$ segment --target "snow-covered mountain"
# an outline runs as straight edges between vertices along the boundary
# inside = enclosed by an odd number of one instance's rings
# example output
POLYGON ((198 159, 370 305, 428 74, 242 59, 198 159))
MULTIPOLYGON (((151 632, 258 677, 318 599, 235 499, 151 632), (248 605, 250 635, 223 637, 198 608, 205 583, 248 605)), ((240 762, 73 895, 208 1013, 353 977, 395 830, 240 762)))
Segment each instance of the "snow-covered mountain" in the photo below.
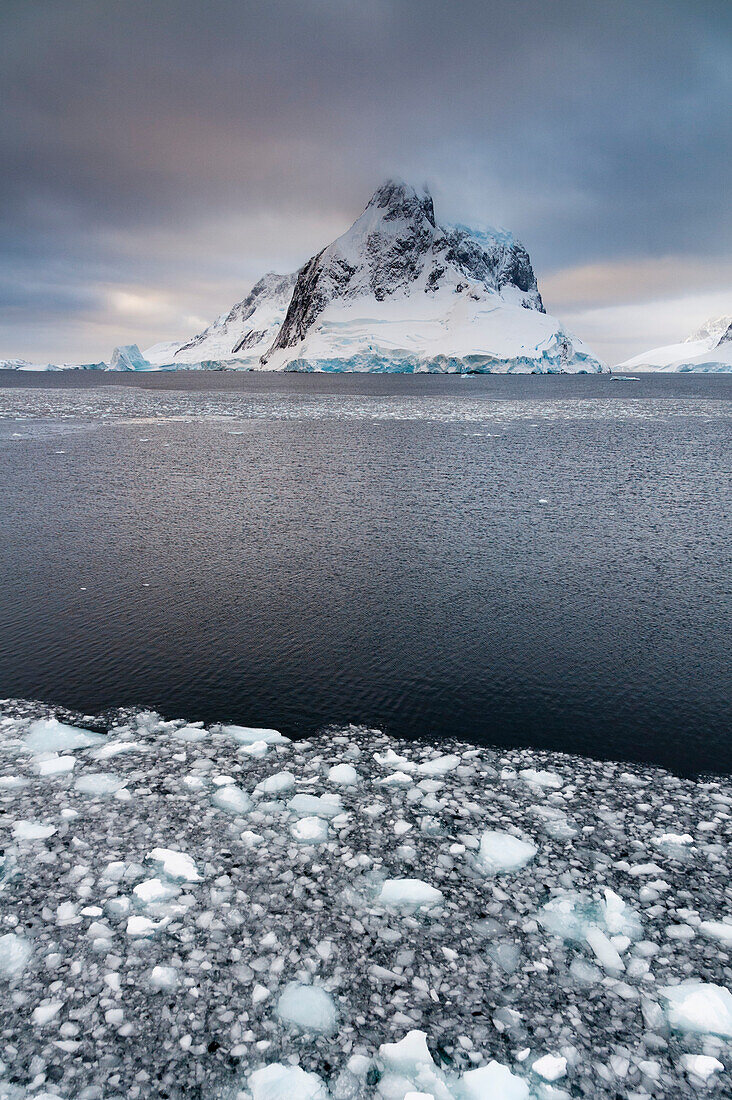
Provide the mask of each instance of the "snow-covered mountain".
POLYGON ((650 350, 628 360, 619 366, 624 369, 675 372, 721 373, 732 372, 732 314, 706 321, 702 327, 684 341, 650 350))
POLYGON ((474 231, 462 226, 441 226, 436 222, 431 195, 394 180, 379 187, 353 226, 292 275, 265 274, 246 298, 204 331, 183 344, 158 344, 142 353, 156 367, 214 363, 246 369, 302 371, 455 372, 596 372, 607 369, 590 351, 545 312, 528 253, 510 234, 502 231, 474 231))

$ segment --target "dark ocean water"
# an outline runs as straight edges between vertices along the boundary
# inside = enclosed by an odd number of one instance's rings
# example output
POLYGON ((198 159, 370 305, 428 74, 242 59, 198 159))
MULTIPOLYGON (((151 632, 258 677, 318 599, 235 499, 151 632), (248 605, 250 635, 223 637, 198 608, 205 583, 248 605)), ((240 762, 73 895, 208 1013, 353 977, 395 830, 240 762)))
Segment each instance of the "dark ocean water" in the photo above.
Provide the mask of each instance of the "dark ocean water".
POLYGON ((592 756, 656 762, 681 772, 732 771, 730 647, 730 455, 732 378, 650 377, 638 383, 612 383, 608 378, 374 378, 180 374, 129 379, 72 375, 0 377, 0 695, 38 698, 90 712, 131 703, 149 705, 171 716, 272 726, 299 737, 333 722, 369 723, 408 737, 458 736, 475 742, 557 749, 592 756))

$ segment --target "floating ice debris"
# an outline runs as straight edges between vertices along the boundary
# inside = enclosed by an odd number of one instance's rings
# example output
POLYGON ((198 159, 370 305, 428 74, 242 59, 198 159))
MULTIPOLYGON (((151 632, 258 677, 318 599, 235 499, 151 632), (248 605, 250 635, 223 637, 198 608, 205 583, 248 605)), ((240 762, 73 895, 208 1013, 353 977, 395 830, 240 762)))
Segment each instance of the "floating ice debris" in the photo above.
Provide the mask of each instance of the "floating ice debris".
POLYGON ((567 1058, 548 1054, 537 1059, 532 1066, 532 1070, 546 1081, 551 1082, 558 1080, 566 1075, 567 1067, 567 1058))
POLYGON ((278 1000, 276 1010, 277 1016, 284 1022, 301 1030, 325 1034, 331 1034, 336 1028, 338 1015, 336 1005, 330 994, 320 987, 292 982, 287 985, 278 1000))
POLYGON ((261 781, 255 788, 255 794, 279 794, 292 789, 295 785, 295 777, 290 771, 282 771, 269 776, 261 781))
POLYGON ((417 770, 420 774, 430 776, 440 776, 452 771, 461 764, 460 757, 454 754, 448 754, 446 755, 438 755, 429 760, 422 762, 417 766, 417 770))
POLYGON ((250 1075, 248 1085, 252 1100, 328 1100, 328 1092, 321 1078, 313 1073, 308 1073, 298 1066, 273 1063, 255 1071, 250 1075))
POLYGON ((247 812, 251 809, 252 803, 251 799, 245 791, 232 783, 221 787, 215 791, 212 797, 213 805, 230 813, 239 815, 247 812))
POLYGON ((104 737, 91 731, 65 724, 54 718, 34 720, 28 728, 28 733, 25 739, 26 747, 33 753, 65 752, 94 746, 104 741, 104 737))
POLYGON ((187 725, 171 731, 171 735, 178 740, 190 743, 197 743, 206 739, 208 735, 205 729, 190 725, 187 725))
POLYGON ((331 818, 341 813, 343 809, 342 803, 339 795, 334 793, 326 793, 320 796, 308 794, 297 794, 288 801, 287 806, 290 811, 297 814, 312 816, 319 816, 331 818))
POLYGON ((419 879, 411 878, 400 879, 387 879, 382 885, 376 899, 379 904, 398 909, 410 909, 422 907, 431 907, 442 903, 443 895, 440 890, 419 879))
POLYGON ((516 871, 524 866, 533 859, 538 850, 534 844, 523 840, 509 833, 491 830, 487 830, 481 837, 479 851, 476 860, 476 865, 481 872, 488 875, 516 871))
POLYGON ((155 989, 163 991, 171 991, 177 988, 180 979, 178 970, 170 966, 156 965, 152 970, 150 974, 149 981, 150 985, 155 989))
POLYGON ((39 1026, 44 1026, 57 1016, 65 1003, 61 1001, 51 1001, 36 1007, 31 1015, 34 1023, 39 1026))
POLYGON ((541 787, 552 789, 560 789, 564 784, 562 778, 555 773, 546 770, 522 769, 519 773, 520 778, 531 784, 541 787))
MULTIPOLYGON (((174 733, 201 725, 128 710, 114 716, 109 734, 80 753, 61 747, 25 752, 30 725, 55 713, 36 704, 4 701, 0 707, 0 800, 7 821, 0 870, 0 960, 14 957, 4 936, 16 936, 33 950, 23 970, 9 975, 0 963, 0 1001, 5 1039, 0 1097, 12 1072, 14 1100, 58 1091, 59 1098, 167 1094, 174 1100, 193 1090, 207 1100, 253 1100, 253 1074, 274 1065, 260 1087, 284 1088, 290 1100, 304 1087, 329 1100, 526 1100, 696 1098, 706 1088, 725 1096, 730 1057, 730 855, 726 841, 732 818, 732 786, 727 776, 696 782, 651 769, 522 750, 496 750, 447 741, 439 747, 395 740, 377 731, 344 727, 294 743, 240 742, 214 728, 200 743, 174 733), (322 992, 339 1007, 331 1033, 283 1021, 276 1006, 291 983, 322 992), (536 846, 533 864, 495 878, 477 873, 481 836, 487 830, 536 846), (73 786, 115 745, 113 771, 131 797, 90 804, 73 786), (240 817, 212 806, 212 797, 251 792, 285 765, 297 784, 281 797, 263 792, 240 817), (420 1027, 427 1039, 398 1069, 379 1055, 420 1027), (51 837, 27 842, 13 835, 14 820, 57 829, 51 837), (39 774, 38 764, 74 753, 74 773, 39 774), (42 1027, 33 1023, 34 1008, 63 1001, 65 1006, 42 1027), (552 1065, 546 1059, 566 1059, 566 1075, 550 1082, 552 1065), (670 834, 695 840, 668 848, 653 842, 670 834), (396 773, 411 777, 403 786, 378 783, 396 773), (562 786, 535 782, 542 773, 559 776, 562 786)), ((97 720, 67 715, 67 723, 82 732, 97 720)))
POLYGON ((328 778, 330 782, 340 785, 347 786, 352 786, 358 784, 360 778, 358 772, 353 766, 346 763, 341 763, 330 768, 328 772, 328 778))
POLYGON ((732 946, 732 922, 728 921, 702 921, 698 927, 698 931, 709 938, 716 939, 727 945, 732 946))
POLYGON ((15 933, 7 933, 0 936, 0 976, 18 977, 23 972, 32 954, 30 943, 23 937, 15 933))
POLYGON ((706 1081, 715 1073, 724 1070, 724 1064, 712 1056, 685 1054, 681 1056, 681 1063, 683 1067, 688 1073, 706 1081))
POLYGON ((135 886, 133 892, 135 900, 141 905, 154 905, 178 896, 180 889, 176 884, 165 882, 158 878, 153 878, 144 881, 135 886))
POLYGON ((16 840, 45 840, 52 836, 56 833, 56 827, 52 825, 44 825, 38 822, 20 820, 13 823, 13 835, 16 840))
POLYGON ((732 993, 726 988, 716 984, 695 980, 689 980, 680 984, 664 986, 658 990, 666 1005, 666 1013, 670 1026, 678 1031, 703 1034, 711 1034, 732 1038, 732 993))
POLYGON ((318 817, 312 816, 301 818, 291 826, 291 832, 295 839, 302 843, 309 844, 319 844, 327 841, 329 833, 328 825, 326 821, 318 817))
POLYGON ((115 794, 125 788, 125 781, 112 773, 87 773, 77 778, 73 787, 80 793, 94 797, 101 797, 115 794))
POLYGON ((70 756, 60 755, 54 753, 37 757, 34 763, 34 767, 37 773, 42 776, 48 776, 65 774, 73 770, 76 763, 75 757, 70 756))
POLYGON ((221 725, 220 731, 229 736, 242 745, 250 745, 261 741, 266 744, 289 743, 289 739, 278 731, 271 729, 244 727, 236 725, 221 725))
POLYGON ((149 860, 160 863, 164 874, 173 879, 182 880, 193 883, 199 881, 201 877, 197 870, 193 859, 187 854, 171 849, 159 847, 152 850, 147 856, 149 860))

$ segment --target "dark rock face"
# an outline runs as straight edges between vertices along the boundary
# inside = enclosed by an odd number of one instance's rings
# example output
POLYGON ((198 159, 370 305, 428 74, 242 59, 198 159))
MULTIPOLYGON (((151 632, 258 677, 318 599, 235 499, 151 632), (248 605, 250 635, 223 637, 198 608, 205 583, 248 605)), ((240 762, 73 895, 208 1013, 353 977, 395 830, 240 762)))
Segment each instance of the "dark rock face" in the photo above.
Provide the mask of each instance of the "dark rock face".
POLYGON ((317 254, 299 271, 287 314, 274 342, 261 361, 265 363, 275 350, 294 347, 303 339, 328 304, 334 300, 371 294, 377 301, 413 287, 415 293, 435 293, 447 283, 459 293, 475 282, 488 290, 500 292, 504 287, 513 286, 527 296, 520 303, 527 308, 545 312, 528 253, 520 243, 505 235, 472 234, 466 227, 441 227, 436 223, 432 198, 399 181, 389 181, 377 189, 361 217, 347 233, 317 254), (414 285, 423 277, 423 287, 414 285))
POLYGON ((719 346, 725 343, 732 342, 732 322, 722 334, 719 339, 716 346, 719 346))

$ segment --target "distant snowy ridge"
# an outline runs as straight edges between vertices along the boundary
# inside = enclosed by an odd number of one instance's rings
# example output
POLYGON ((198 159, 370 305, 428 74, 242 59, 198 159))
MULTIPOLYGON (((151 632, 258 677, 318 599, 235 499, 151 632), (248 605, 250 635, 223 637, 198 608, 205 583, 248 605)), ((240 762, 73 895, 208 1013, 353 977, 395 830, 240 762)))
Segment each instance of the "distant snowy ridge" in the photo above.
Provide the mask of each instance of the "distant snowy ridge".
POLYGON ((644 370, 654 370, 666 372, 697 373, 732 373, 732 314, 709 320, 698 330, 682 342, 653 349, 634 357, 619 365, 621 369, 644 370))
POLYGON ((309 260, 298 272, 288 276, 266 274, 243 301, 197 336, 181 345, 155 345, 143 354, 156 366, 215 361, 249 370, 471 373, 475 372, 595 372, 606 369, 587 348, 546 315, 528 252, 507 232, 500 230, 475 231, 463 226, 441 226, 436 222, 431 195, 398 181, 389 181, 376 190, 365 210, 348 231, 309 260))

